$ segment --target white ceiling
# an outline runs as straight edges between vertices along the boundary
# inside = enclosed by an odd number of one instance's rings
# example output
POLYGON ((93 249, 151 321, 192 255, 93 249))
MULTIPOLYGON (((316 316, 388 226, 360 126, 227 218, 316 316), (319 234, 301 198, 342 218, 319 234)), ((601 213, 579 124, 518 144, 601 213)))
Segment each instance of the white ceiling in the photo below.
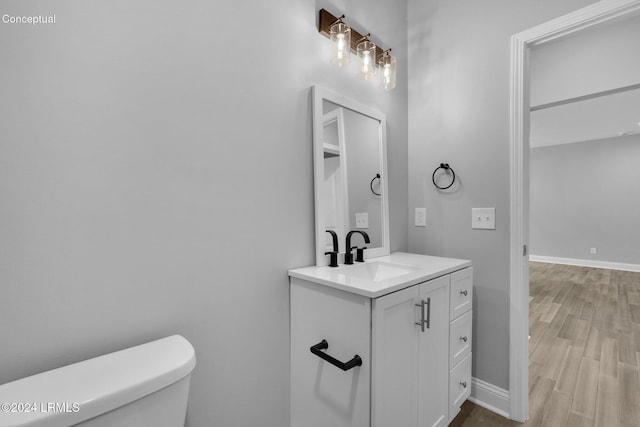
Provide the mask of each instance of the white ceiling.
POLYGON ((627 91, 542 109, 531 112, 530 147, 538 147, 596 140, 620 136, 626 133, 640 134, 640 89, 627 91))

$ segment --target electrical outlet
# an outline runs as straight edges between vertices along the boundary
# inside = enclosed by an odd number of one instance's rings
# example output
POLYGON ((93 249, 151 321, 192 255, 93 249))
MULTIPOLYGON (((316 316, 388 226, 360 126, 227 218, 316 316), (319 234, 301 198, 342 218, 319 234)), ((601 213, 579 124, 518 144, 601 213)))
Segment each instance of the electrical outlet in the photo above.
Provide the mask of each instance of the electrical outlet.
POLYGON ((415 226, 426 227, 426 208, 415 208, 415 218, 414 222, 415 226))
POLYGON ((495 208, 472 208, 472 229, 490 229, 495 230, 495 208))
POLYGON ((359 229, 364 229, 369 228, 368 213, 364 212, 366 213, 357 213, 355 214, 356 220, 356 228, 359 229))
POLYGON ((597 248, 593 247, 591 248, 590 249, 590 253, 593 254, 597 254, 597 248))

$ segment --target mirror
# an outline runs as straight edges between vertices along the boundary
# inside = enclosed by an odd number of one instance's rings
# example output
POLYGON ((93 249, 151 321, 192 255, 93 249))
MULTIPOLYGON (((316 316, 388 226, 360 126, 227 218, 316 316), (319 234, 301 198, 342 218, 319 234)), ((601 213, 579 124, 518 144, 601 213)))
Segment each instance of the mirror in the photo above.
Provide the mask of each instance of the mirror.
POLYGON ((389 254, 388 190, 386 152, 386 120, 384 114, 367 106, 362 105, 341 95, 315 85, 312 89, 313 105, 313 130, 316 228, 316 266, 329 265, 329 255, 324 255, 333 249, 332 237, 326 230, 333 230, 337 234, 340 254, 339 263, 343 264, 346 247, 346 234, 352 230, 366 231, 371 243, 365 244, 361 235, 352 235, 351 247, 368 247, 364 252, 365 259, 389 254))

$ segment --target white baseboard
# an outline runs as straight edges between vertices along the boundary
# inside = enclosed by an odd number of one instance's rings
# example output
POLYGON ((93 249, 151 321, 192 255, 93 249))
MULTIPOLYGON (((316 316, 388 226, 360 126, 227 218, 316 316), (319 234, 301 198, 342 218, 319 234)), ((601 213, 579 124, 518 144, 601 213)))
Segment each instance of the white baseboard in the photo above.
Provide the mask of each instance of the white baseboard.
POLYGON ((471 394, 468 400, 482 407, 506 418, 510 418, 509 414, 510 404, 509 391, 505 390, 494 385, 474 377, 471 382, 471 394))
POLYGON ((632 264, 593 260, 577 259, 553 257, 534 255, 529 255, 529 261, 578 266, 618 270, 637 272, 640 272, 640 264, 632 264))

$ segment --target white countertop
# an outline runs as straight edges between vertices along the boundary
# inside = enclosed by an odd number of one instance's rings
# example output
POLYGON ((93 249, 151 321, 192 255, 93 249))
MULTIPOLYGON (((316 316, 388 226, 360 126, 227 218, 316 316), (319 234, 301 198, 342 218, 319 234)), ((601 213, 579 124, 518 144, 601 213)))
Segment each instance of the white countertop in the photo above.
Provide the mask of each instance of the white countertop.
POLYGON ((341 265, 337 267, 331 267, 325 266, 321 267, 313 266, 289 270, 289 276, 372 298, 375 298, 470 266, 472 261, 466 260, 396 252, 386 256, 367 259, 364 263, 356 263, 352 265, 341 265), (388 278, 380 278, 373 280, 362 276, 361 271, 368 262, 373 266, 378 263, 392 270, 397 267, 401 270, 404 265, 407 271, 400 275, 388 278))

